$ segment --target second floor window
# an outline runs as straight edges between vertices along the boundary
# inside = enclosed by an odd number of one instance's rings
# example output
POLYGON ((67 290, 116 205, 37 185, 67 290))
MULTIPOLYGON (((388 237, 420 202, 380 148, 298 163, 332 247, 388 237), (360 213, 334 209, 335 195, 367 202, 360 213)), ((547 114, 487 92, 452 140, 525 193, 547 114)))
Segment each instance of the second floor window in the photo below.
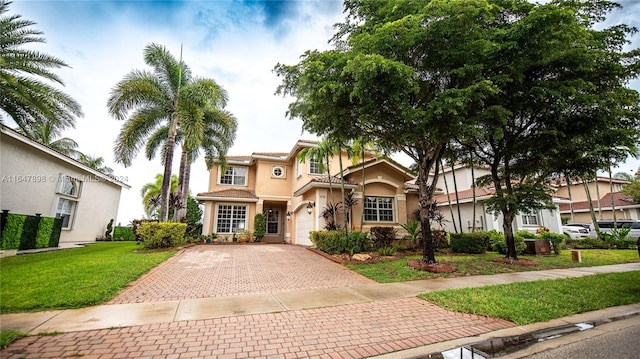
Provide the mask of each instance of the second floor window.
POLYGON ((309 174, 322 174, 321 167, 322 169, 321 161, 315 158, 311 158, 309 161, 309 174))
POLYGON ((366 197, 364 204, 364 216, 365 221, 388 222, 393 222, 393 199, 388 197, 366 197))
POLYGON ((225 173, 220 178, 220 184, 244 186, 246 185, 247 175, 247 167, 228 166, 225 173))

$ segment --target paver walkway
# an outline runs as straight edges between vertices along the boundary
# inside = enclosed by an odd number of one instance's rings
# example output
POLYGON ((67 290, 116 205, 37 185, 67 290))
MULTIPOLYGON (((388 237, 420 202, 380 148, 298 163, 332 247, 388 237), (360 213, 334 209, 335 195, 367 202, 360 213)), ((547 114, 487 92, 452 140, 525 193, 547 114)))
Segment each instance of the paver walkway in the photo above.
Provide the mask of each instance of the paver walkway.
POLYGON ((37 331, 52 331, 65 325, 78 325, 75 330, 52 336, 27 337, 19 340, 0 352, 0 358, 188 358, 363 358, 514 327, 513 323, 496 319, 450 312, 414 297, 418 292, 439 289, 587 275, 600 272, 639 270, 640 264, 533 272, 384 284, 375 283, 303 248, 290 245, 249 245, 245 246, 199 246, 191 248, 167 261, 134 283, 113 300, 113 304, 83 309, 44 313, 4 315, 2 322, 21 321, 37 331), (109 329, 85 330, 89 328, 108 328, 109 316, 125 316, 124 322, 109 329), (219 288, 201 290, 200 286, 215 286, 219 288), (33 322, 28 320, 45 314, 33 322), (131 304, 150 300, 154 302, 131 304), (220 276, 231 277, 224 281, 220 276))

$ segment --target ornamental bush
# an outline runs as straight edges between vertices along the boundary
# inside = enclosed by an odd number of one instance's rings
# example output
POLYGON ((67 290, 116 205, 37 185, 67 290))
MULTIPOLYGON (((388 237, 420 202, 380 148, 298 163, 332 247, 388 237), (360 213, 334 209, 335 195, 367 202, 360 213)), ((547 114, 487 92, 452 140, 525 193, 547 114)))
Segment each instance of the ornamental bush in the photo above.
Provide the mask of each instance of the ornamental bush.
POLYGON ((184 244, 184 237, 187 225, 186 223, 166 222, 144 222, 139 225, 136 232, 145 249, 172 248, 184 244))
MULTIPOLYGON (((494 251, 498 252, 501 254, 506 254, 506 248, 507 250, 506 241, 504 236, 500 237, 495 236, 493 240, 493 247, 494 251)), ((526 248, 526 244, 523 237, 517 231, 514 235, 515 248, 517 253, 522 253, 526 248)))
POLYGON ((550 241, 553 246, 554 254, 559 255, 561 251, 561 247, 566 239, 566 237, 564 234, 549 232, 541 232, 540 236, 542 239, 546 239, 550 241))
POLYGON ((394 227, 386 227, 378 226, 370 228, 370 233, 374 248, 376 249, 390 246, 395 239, 396 233, 394 227))
POLYGON ((473 232, 471 233, 455 233, 451 234, 451 243, 450 243, 452 251, 456 253, 461 253, 479 254, 487 252, 485 246, 489 239, 489 234, 485 232, 473 232))
POLYGON ((115 228, 114 226, 113 236, 113 240, 116 241, 135 241, 136 239, 131 228, 126 226, 116 226, 115 228))
POLYGON ((20 240, 23 229, 24 223, 27 216, 25 215, 10 214, 8 215, 4 230, 3 229, 2 238, 1 249, 19 249, 20 245, 20 240))
POLYGON ((347 253, 351 254, 367 251, 370 249, 370 241, 367 236, 367 233, 355 231, 346 234, 342 231, 310 231, 310 237, 311 241, 317 249, 329 254, 336 254, 347 253))

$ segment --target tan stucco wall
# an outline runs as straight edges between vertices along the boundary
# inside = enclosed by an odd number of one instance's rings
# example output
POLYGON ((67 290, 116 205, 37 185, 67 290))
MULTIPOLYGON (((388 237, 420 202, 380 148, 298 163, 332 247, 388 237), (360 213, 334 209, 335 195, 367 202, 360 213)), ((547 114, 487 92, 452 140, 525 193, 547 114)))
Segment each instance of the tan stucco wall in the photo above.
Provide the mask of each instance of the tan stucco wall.
POLYGON ((96 237, 104 235, 106 226, 110 219, 116 219, 121 192, 121 186, 102 180, 98 182, 92 174, 3 134, 0 143, 1 160, 0 165, 0 174, 4 179, 0 185, 0 209, 6 209, 13 213, 30 214, 40 213, 44 216, 54 217, 59 197, 56 193, 59 187, 61 175, 73 177, 82 181, 81 192, 77 202, 75 219, 71 230, 62 230, 60 243, 79 242, 90 242, 95 241, 96 237), (30 179, 18 182, 10 179, 25 178, 20 176, 35 176, 30 179))

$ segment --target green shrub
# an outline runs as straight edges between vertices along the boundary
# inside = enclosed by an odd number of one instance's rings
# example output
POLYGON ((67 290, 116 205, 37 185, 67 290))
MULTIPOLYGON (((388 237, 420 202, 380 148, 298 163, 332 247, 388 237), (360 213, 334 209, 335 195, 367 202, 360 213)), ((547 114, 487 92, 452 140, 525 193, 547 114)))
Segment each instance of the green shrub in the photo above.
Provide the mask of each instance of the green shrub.
POLYGON ((596 238, 592 238, 588 237, 583 239, 578 240, 572 239, 566 239, 566 245, 568 248, 579 249, 609 249, 613 248, 613 244, 596 238))
POLYGON ((370 246, 367 233, 355 231, 346 234, 342 231, 311 231, 311 241, 317 249, 330 254, 336 254, 347 253, 351 254, 363 252, 369 250, 370 246))
POLYGON ((542 239, 546 239, 550 241, 553 246, 553 249, 556 255, 560 254, 563 243, 566 239, 566 237, 564 234, 549 232, 541 232, 540 236, 542 239))
POLYGON ((126 226, 116 226, 115 228, 114 226, 113 236, 113 240, 116 241, 135 241, 136 239, 131 228, 126 226))
POLYGON ((493 249, 494 247, 494 242, 496 241, 500 241, 504 242, 505 241, 503 232, 498 232, 496 229, 487 232, 488 236, 488 241, 486 244, 486 248, 489 249, 493 249))
POLYGON ((392 246, 386 246, 388 247, 383 247, 378 249, 377 252, 382 256, 393 256, 396 252, 396 248, 392 246))
MULTIPOLYGON (((504 239, 504 235, 502 238, 494 238, 493 247, 494 251, 498 252, 501 254, 506 254, 507 247, 505 237, 504 239)), ((515 248, 517 253, 522 253, 527 247, 523 237, 517 232, 514 235, 515 248)))
POLYGON ((464 253, 477 254, 484 253, 486 250, 485 245, 488 241, 489 235, 485 232, 474 232, 472 233, 457 233, 451 234, 451 243, 450 243, 452 251, 456 253, 464 253))
POLYGON ((615 248, 618 249, 633 249, 637 248, 637 242, 636 240, 629 237, 625 237, 627 238, 617 240, 615 243, 615 248))
POLYGON ((449 248, 450 246, 448 233, 446 231, 442 230, 432 230, 432 238, 434 242, 436 248, 441 249, 449 248))
POLYGON ((523 238, 524 239, 535 239, 537 238, 536 234, 526 230, 520 230, 516 232, 515 231, 514 235, 517 235, 523 238))
POLYGON ((264 213, 257 213, 254 218, 254 237, 256 242, 258 242, 265 236, 266 232, 266 217, 264 213))
POLYGON ((63 222, 62 218, 54 218, 52 231, 49 243, 49 247, 58 247, 62 228, 63 222))
POLYGON ((2 234, 2 239, 1 249, 19 249, 20 247, 22 233, 25 220, 28 217, 25 215, 9 214, 2 234))
POLYGON ((36 248, 45 248, 49 247, 52 233, 54 225, 54 218, 48 217, 42 217, 40 220, 38 230, 36 236, 36 248))
POLYGON ((390 246, 395 239, 396 233, 394 227, 386 227, 378 226, 370 228, 370 235, 373 242, 374 248, 379 248, 386 247, 390 246))
POLYGON ((144 222, 139 225, 136 232, 143 244, 144 248, 148 249, 171 248, 179 246, 183 244, 187 223, 163 222, 144 222))

